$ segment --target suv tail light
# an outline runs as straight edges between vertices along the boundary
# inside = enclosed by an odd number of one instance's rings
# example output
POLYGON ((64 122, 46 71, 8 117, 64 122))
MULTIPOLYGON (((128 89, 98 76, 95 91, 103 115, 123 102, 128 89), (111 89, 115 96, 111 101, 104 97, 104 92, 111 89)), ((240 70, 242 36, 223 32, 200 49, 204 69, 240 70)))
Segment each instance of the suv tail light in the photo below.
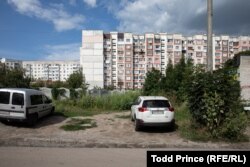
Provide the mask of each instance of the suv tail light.
POLYGON ((174 108, 173 107, 169 107, 169 111, 174 112, 174 108))
POLYGON ((147 108, 141 107, 138 108, 139 112, 143 112, 147 111, 147 108))

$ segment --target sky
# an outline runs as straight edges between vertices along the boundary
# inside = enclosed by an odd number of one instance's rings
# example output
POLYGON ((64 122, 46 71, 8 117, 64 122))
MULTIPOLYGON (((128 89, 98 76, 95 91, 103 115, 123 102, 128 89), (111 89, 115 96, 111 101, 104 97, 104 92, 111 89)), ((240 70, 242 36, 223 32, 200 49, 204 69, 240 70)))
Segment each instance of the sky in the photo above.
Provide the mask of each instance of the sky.
MULTIPOLYGON (((0 0, 0 57, 22 60, 76 60, 80 58, 80 53, 79 49, 82 41, 81 34, 81 30, 102 30, 105 32, 115 31, 122 32, 130 32, 140 34, 147 32, 151 32, 182 33, 183 35, 202 34, 206 34, 206 0, 0 0)), ((213 6, 214 12, 213 28, 216 35, 224 34, 225 35, 250 35, 250 0, 214 0, 213 6)))

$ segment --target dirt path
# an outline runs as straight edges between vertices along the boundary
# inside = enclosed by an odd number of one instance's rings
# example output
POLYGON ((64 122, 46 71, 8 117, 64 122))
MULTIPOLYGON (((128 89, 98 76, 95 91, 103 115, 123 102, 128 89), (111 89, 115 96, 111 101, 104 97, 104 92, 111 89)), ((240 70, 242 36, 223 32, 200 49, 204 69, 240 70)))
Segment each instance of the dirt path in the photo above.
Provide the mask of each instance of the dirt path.
POLYGON ((7 125, 0 123, 0 146, 38 146, 69 147, 102 147, 145 148, 180 148, 213 149, 223 148, 228 149, 250 149, 250 142, 233 144, 220 142, 221 143, 210 143, 212 142, 205 143, 188 141, 180 137, 178 130, 171 132, 167 130, 157 129, 151 129, 141 132, 135 132, 133 124, 128 117, 130 112, 125 112, 121 113, 103 114, 90 117, 97 122, 97 127, 89 129, 71 132, 60 129, 61 126, 70 120, 59 116, 53 116, 42 119, 35 128, 30 128, 17 124, 7 125), (119 117, 126 117, 124 118, 117 118, 119 117))

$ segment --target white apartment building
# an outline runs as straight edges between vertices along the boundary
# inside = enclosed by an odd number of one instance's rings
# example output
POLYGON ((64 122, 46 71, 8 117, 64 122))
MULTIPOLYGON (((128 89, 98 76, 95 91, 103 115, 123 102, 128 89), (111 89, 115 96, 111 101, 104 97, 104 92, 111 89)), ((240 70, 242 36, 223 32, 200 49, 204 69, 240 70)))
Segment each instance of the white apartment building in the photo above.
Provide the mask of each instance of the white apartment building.
POLYGON ((88 81, 87 82, 88 84, 96 86, 101 87, 103 88, 104 78, 104 54, 103 56, 104 48, 104 43, 103 32, 101 31, 84 31, 82 37, 85 42, 83 43, 81 48, 80 49, 80 62, 81 66, 84 70, 83 72, 88 81))
POLYGON ((74 61, 24 61, 22 62, 22 66, 25 71, 26 76, 28 76, 33 79, 35 80, 39 80, 62 81, 66 81, 71 74, 80 70, 80 64, 78 60, 74 61))
MULTIPOLYGON (((193 60, 194 65, 201 64, 206 66, 207 36, 205 35, 184 36, 180 34, 155 33, 147 33, 140 35, 129 33, 125 33, 113 32, 105 33, 99 30, 95 31, 91 30, 82 30, 82 45, 80 49, 80 63, 87 82, 90 84, 90 88, 97 86, 101 88, 111 86, 122 89, 131 89, 142 88, 146 75, 146 73, 154 67, 159 70, 164 74, 169 60, 174 64, 178 63, 183 55, 187 59, 189 58, 193 60)), ((248 36, 232 37, 224 35, 213 37, 213 69, 217 69, 221 67, 225 61, 232 57, 237 53, 241 51, 250 50, 250 37, 248 36)))
POLYGON ((18 60, 11 59, 1 58, 0 57, 0 62, 6 67, 4 68, 11 69, 18 69, 22 67, 22 61, 18 60))

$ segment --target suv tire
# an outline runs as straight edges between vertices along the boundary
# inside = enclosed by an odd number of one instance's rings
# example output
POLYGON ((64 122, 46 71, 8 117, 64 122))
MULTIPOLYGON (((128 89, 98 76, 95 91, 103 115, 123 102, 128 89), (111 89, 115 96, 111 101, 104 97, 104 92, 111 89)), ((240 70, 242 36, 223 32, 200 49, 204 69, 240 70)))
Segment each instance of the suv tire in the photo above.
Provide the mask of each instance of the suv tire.
POLYGON ((135 121, 135 131, 141 131, 142 127, 139 123, 139 120, 135 119, 134 123, 135 121))

